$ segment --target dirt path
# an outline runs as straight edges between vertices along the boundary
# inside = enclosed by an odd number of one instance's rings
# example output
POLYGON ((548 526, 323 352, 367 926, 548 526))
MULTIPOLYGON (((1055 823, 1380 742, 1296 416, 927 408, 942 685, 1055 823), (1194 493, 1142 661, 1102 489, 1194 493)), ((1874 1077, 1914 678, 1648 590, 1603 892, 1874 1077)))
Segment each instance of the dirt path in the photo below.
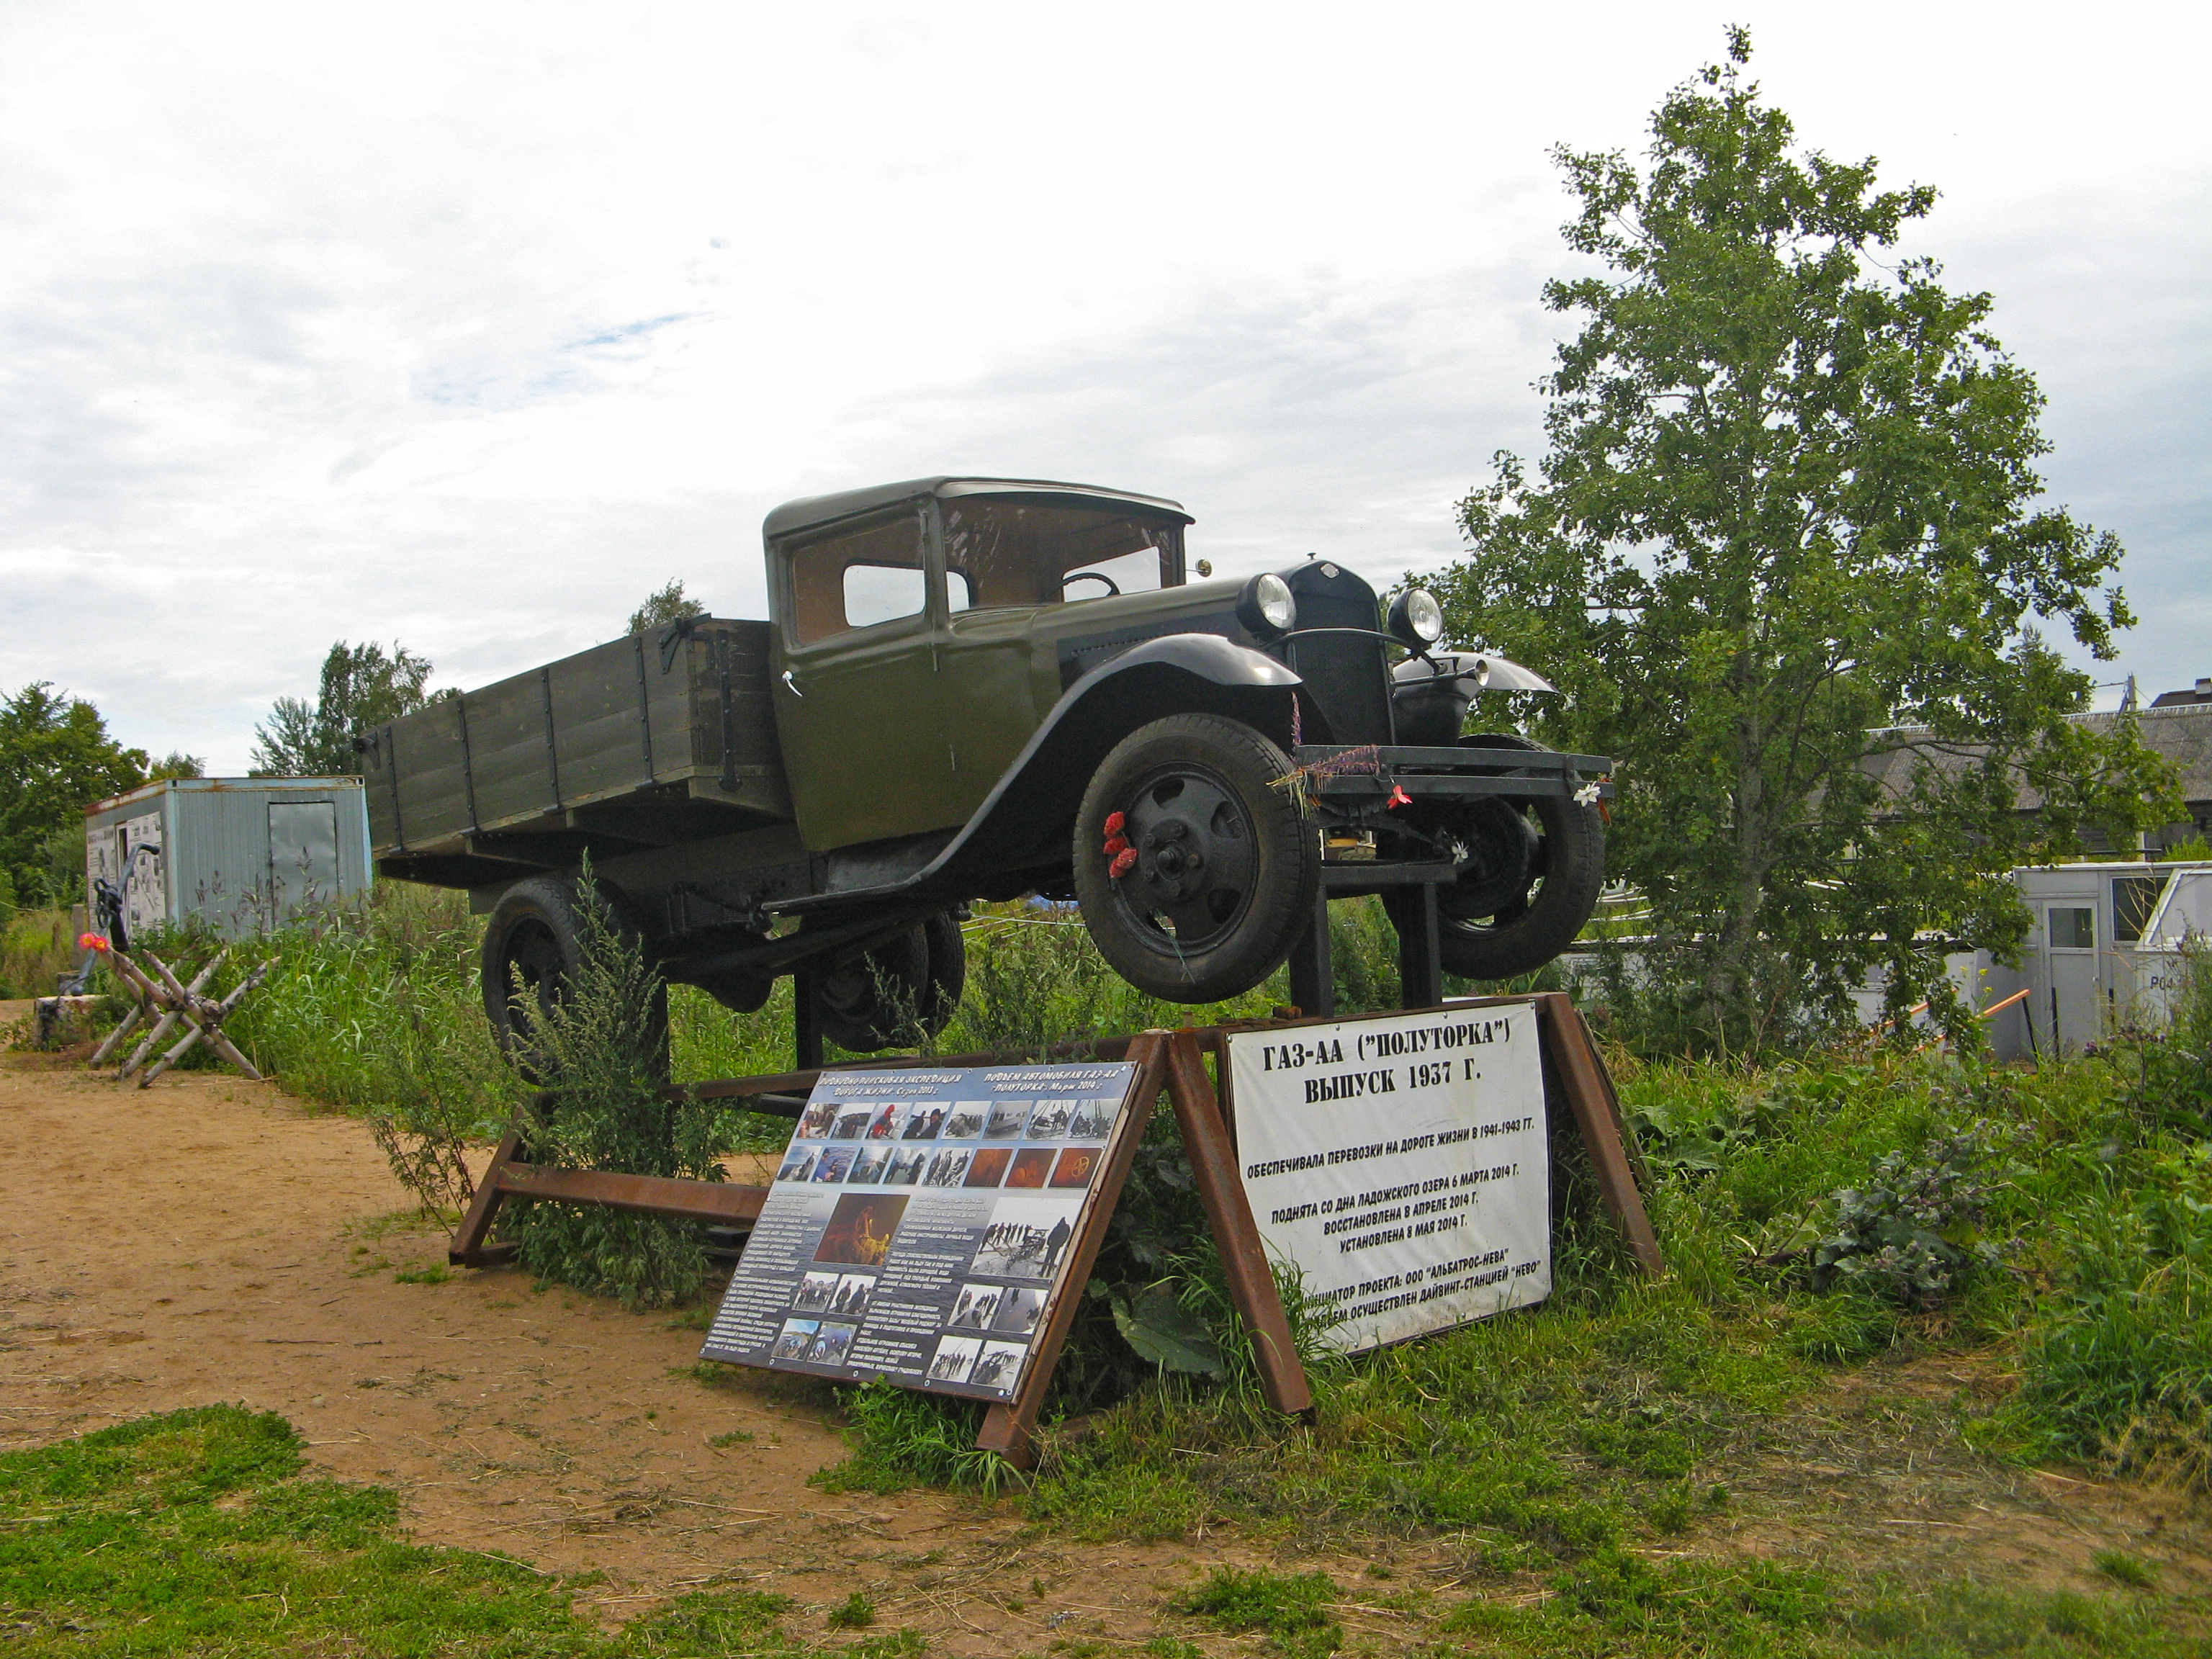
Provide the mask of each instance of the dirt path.
MULTIPOLYGON (((511 1268, 409 1285, 394 1274, 442 1263, 445 1239, 404 1219, 405 1196, 360 1123, 307 1112, 272 1088, 205 1073, 172 1075, 142 1092, 34 1054, 0 1055, 0 1450, 158 1411, 226 1400, 281 1413, 302 1429, 317 1463, 339 1477, 396 1486, 421 1541, 502 1552, 550 1571, 604 1573, 579 1606, 617 1620, 705 1580, 748 1580, 820 1613, 858 1589, 877 1601, 881 1624, 920 1628, 938 1652, 995 1656, 1090 1636, 1124 1644, 1152 1637, 1162 1595, 1204 1567, 1270 1559, 1267 1545, 1210 1534, 1198 1547, 1088 1546, 1032 1533, 1007 1508, 939 1495, 834 1496, 807 1487, 806 1476, 844 1454, 837 1431, 806 1394, 778 1379, 726 1371, 709 1387, 693 1376, 697 1331, 556 1290, 541 1295, 511 1268)), ((2109 1483, 1990 1469, 1942 1429, 1936 1403, 1972 1380, 1954 1357, 1928 1372, 1856 1373, 1766 1433, 1730 1474, 1741 1502, 1690 1547, 1697 1551, 1828 1555, 2084 1589, 2098 1583, 2088 1558, 2106 1547, 2145 1552, 2178 1571, 2167 1588, 2212 1581, 2202 1526, 2178 1499, 2109 1483)), ((1464 1554, 1443 1540, 1382 1548, 1403 1588, 1463 1583, 1464 1554)), ((1358 1582, 1369 1556, 1325 1553, 1290 1565, 1358 1582)))
POLYGON ((445 1284, 398 1284, 395 1273, 442 1263, 445 1237, 392 1219, 408 1201, 362 1125, 307 1113, 272 1088, 204 1073, 171 1075, 143 1091, 19 1054, 0 1060, 0 1159, 7 1171, 0 1222, 0 1450, 155 1412, 225 1400, 281 1413, 301 1427, 317 1463, 340 1477, 396 1486, 420 1540, 508 1553, 547 1571, 606 1574, 580 1601, 616 1619, 708 1578, 749 1578, 817 1608, 865 1589, 885 1626, 915 1625, 939 1651, 990 1655, 1044 1644, 1048 1619, 1066 1613, 1057 1632, 1148 1637, 1158 1586, 1188 1577, 1180 1550, 1061 1549, 1029 1539, 1011 1513, 941 1495, 831 1496, 807 1487, 806 1475, 844 1455, 836 1431, 784 1384, 739 1375, 706 1387, 689 1374, 701 1340, 695 1329, 557 1291, 541 1295, 515 1270, 459 1274, 445 1284))

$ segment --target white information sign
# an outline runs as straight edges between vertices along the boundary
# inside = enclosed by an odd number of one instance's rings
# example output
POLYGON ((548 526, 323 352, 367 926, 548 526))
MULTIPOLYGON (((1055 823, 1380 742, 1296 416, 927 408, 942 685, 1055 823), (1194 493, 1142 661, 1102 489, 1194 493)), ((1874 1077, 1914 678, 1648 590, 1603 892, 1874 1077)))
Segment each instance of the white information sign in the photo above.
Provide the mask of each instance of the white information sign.
POLYGON ((1227 1040, 1241 1170, 1258 1229, 1271 1257, 1297 1264, 1308 1297, 1333 1301, 1341 1319, 1331 1340, 1344 1351, 1365 1350, 1541 1302, 1552 1291, 1548 1139, 1535 1006, 1510 1004, 1234 1034, 1227 1040))

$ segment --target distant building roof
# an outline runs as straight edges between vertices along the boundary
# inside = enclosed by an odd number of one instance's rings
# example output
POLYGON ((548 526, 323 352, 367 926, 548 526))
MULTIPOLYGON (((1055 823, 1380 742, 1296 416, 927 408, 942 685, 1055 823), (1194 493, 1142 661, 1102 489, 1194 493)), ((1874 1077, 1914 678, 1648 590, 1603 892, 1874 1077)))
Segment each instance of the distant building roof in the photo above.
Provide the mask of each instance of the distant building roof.
MULTIPOLYGON (((2189 804, 2192 819, 2201 824, 2212 811, 2212 694, 2200 699, 2188 693, 2171 693, 2131 716, 2116 713, 2080 714, 2069 717, 2078 724, 2106 732, 2124 719, 2133 718, 2145 745, 2172 762, 2180 775, 2180 793, 2189 804)), ((1926 762, 1946 770, 1963 771, 1982 754, 1982 745, 1944 744, 1927 727, 1897 727, 1877 735, 1891 738, 1893 746, 1869 755, 1863 764, 1881 780, 1887 794, 1903 795, 1916 767, 1926 762)), ((2044 803, 2039 793, 2023 785, 2017 803, 2023 811, 2039 810, 2044 803)))
POLYGON ((2154 708, 2212 704, 2212 677, 2197 678, 2192 689, 2163 693, 2154 699, 2150 706, 2154 708))

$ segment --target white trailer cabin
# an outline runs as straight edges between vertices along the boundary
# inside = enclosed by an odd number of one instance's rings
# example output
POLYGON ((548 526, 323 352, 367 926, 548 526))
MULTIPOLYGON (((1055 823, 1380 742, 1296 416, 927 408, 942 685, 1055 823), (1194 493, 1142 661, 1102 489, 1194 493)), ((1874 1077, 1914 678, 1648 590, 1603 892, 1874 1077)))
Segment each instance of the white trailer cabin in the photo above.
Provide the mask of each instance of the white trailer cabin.
POLYGON ((122 933, 117 944, 196 919, 228 938, 266 930, 311 907, 362 894, 370 885, 367 809, 362 779, 353 777, 161 780, 87 808, 87 912, 95 930, 122 933), (103 884, 117 915, 113 927, 101 908, 103 884))

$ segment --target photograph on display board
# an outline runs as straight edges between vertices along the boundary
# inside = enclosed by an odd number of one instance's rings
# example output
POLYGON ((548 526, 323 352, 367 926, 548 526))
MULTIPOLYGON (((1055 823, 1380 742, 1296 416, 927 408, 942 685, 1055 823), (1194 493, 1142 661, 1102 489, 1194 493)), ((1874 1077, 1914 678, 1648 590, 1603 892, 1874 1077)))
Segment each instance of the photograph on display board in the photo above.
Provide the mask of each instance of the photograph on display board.
POLYGON ((1075 1103, 1068 1129, 1069 1139, 1079 1140, 1104 1140, 1109 1133, 1118 1109, 1118 1103, 1106 1100, 1085 1100, 1075 1103))
POLYGON ((893 1149, 888 1143, 865 1145, 854 1158, 847 1178, 848 1185, 871 1185, 882 1183, 893 1149))
POLYGON ((942 1138, 947 1139, 972 1139, 980 1136, 989 1115, 991 1103, 988 1102, 963 1102, 951 1103, 941 1131, 942 1138))
POLYGON ((842 1182, 859 1154, 859 1147, 832 1144, 823 1148, 817 1157, 811 1180, 817 1182, 842 1182))
POLYGON ((817 1150, 812 1146, 793 1144, 775 1176, 778 1182, 805 1182, 811 1179, 817 1162, 817 1150))
POLYGON ((1044 1100, 1037 1103, 1032 1110, 1025 1131, 1025 1137, 1031 1141, 1056 1140, 1066 1138, 1073 1109, 1073 1103, 1061 1100, 1044 1100))
POLYGON ((997 1203, 971 1266, 978 1274, 1012 1278, 1048 1279, 1055 1272, 1073 1236, 1077 1205, 1069 1200, 1043 1198, 1006 1198, 997 1203))
POLYGON ((990 1326, 1007 1288, 994 1285, 969 1283, 963 1286, 946 1323, 951 1328, 981 1331, 990 1326))
POLYGON ((906 1195, 853 1194, 840 1197, 812 1259, 817 1261, 848 1263, 866 1267, 879 1267, 888 1254, 906 1208, 911 1200, 906 1195))
POLYGON ((1071 1147, 1059 1152, 1048 1184, 1054 1188, 1078 1189, 1088 1187, 1103 1152, 1103 1147, 1071 1147))
POLYGON ((988 1188, 1000 1185, 1015 1153, 1012 1148, 986 1146, 975 1152, 971 1156, 963 1183, 968 1188, 988 1188))
POLYGON ((992 1332, 1004 1335, 1025 1336, 1034 1334, 1046 1304, 1045 1290, 1032 1286, 1017 1285, 1006 1287, 988 1324, 992 1332))
POLYGON ((815 1365, 836 1366, 844 1363, 856 1329, 853 1324, 823 1322, 819 1327, 804 1357, 804 1363, 815 1365))
POLYGON ((926 1146, 900 1147, 891 1154, 882 1179, 885 1185, 914 1185, 918 1183, 931 1155, 926 1146))
POLYGON ((839 1279, 826 1311, 836 1316, 856 1320, 865 1316, 877 1281, 875 1275, 861 1274, 847 1274, 839 1279))
POLYGON ((874 1108, 866 1104, 844 1106, 838 1113, 831 1131, 831 1139, 857 1140, 863 1136, 874 1114, 874 1108))
POLYGON ((932 1188, 957 1188, 963 1183, 969 1164, 975 1154, 971 1148, 947 1147, 933 1154, 921 1184, 932 1188))
POLYGON ((793 1303, 793 1308, 801 1313, 819 1313, 828 1310, 841 1276, 835 1271, 825 1272, 809 1272, 803 1276, 793 1303))
POLYGON ((834 1101, 822 1101, 810 1103, 802 1113, 794 1133, 796 1139, 825 1139, 830 1135, 840 1109, 839 1103, 834 1101))
POLYGON ((1015 1387, 1028 1352, 1027 1345, 986 1340, 969 1372, 969 1382, 1009 1393, 1015 1387))
POLYGON ((887 1103, 880 1108, 871 1121, 864 1138, 872 1140, 887 1140, 896 1138, 905 1108, 895 1103, 887 1103))
POLYGON ((784 1322, 771 1352, 771 1358, 792 1361, 802 1360, 819 1329, 819 1321, 793 1318, 784 1322))
POLYGON ((916 1105, 911 1109, 900 1131, 900 1139, 910 1141, 935 1139, 945 1127, 947 1109, 943 1104, 916 1105))
POLYGON ((946 1336, 939 1342, 927 1373, 928 1381, 956 1384, 967 1383, 975 1361, 981 1351, 982 1345, 981 1339, 946 1336))
POLYGON ((1006 1188, 1040 1189, 1046 1185, 1055 1155, 1050 1148, 1029 1147, 1014 1153, 1003 1183, 1006 1188))
POLYGON ((1030 1103, 1024 1101, 1000 1101, 993 1103, 983 1133, 986 1139, 1017 1139, 1021 1136, 1030 1112, 1030 1103))

